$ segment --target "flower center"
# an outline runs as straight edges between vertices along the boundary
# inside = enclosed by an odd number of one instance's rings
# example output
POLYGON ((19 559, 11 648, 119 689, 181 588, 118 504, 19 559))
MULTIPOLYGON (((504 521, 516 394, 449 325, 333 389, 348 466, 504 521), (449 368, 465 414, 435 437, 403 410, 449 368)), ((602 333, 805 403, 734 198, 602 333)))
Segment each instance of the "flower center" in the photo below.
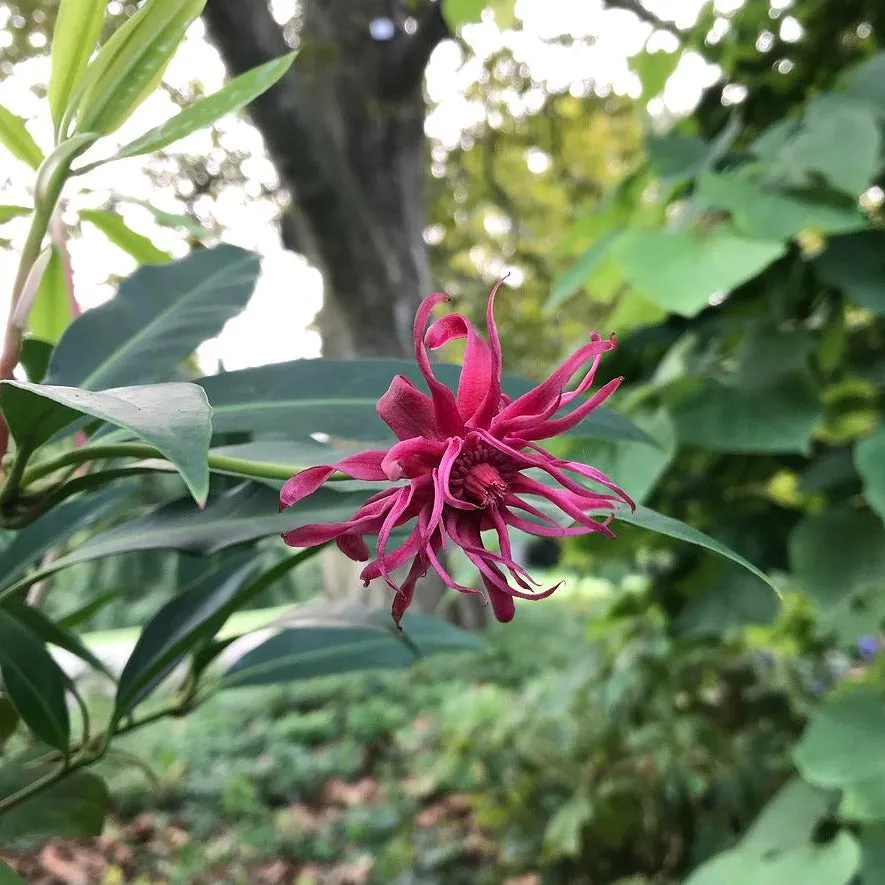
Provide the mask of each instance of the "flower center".
POLYGON ((455 495, 482 507, 497 506, 506 494, 513 470, 504 454, 481 442, 465 447, 453 466, 450 481, 451 490, 455 495))

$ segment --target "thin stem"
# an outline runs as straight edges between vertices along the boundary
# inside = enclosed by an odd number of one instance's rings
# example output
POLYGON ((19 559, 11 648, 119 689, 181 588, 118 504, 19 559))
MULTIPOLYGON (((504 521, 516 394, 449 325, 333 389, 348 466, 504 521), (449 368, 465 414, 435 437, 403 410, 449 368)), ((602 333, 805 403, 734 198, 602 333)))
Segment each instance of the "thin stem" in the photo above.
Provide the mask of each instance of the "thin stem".
MULTIPOLYGON (((15 452, 14 460, 7 479, 0 492, 0 508, 14 497, 22 482, 28 460, 33 450, 31 446, 23 445, 15 452)), ((5 422, 3 422, 4 433, 7 434, 4 442, 8 442, 8 431, 5 422)))
POLYGON ((49 772, 11 795, 0 800, 0 815, 29 798, 35 794, 52 785, 62 778, 67 773, 75 769, 79 765, 69 766, 64 762, 60 767, 49 772))

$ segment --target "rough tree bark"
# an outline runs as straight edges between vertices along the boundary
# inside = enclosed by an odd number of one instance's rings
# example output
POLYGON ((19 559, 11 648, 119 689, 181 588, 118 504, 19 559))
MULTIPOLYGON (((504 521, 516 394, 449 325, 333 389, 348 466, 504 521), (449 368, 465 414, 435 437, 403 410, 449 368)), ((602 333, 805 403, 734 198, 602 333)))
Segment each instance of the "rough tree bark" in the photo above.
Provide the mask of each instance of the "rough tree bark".
MULTIPOLYGON (((266 0, 209 0, 203 15, 210 38, 219 49, 232 76, 299 46, 299 57, 284 79, 251 105, 250 112, 292 202, 282 222, 283 245, 306 256, 321 272, 324 282, 324 305, 317 320, 325 357, 407 356, 411 351, 411 328, 416 304, 431 288, 427 253, 423 240, 425 155, 423 74, 432 50, 448 33, 438 2, 399 0, 302 0, 298 20, 284 29, 274 20, 266 0)), ((328 595, 354 594, 380 602, 377 595, 363 592, 354 570, 333 557, 325 559, 328 595)), ((442 585, 429 576, 418 597, 423 609, 433 608, 440 598, 442 585)), ((472 627, 485 621, 485 610, 462 605, 455 619, 472 627)), ((382 599, 389 602, 389 590, 380 590, 382 599)))

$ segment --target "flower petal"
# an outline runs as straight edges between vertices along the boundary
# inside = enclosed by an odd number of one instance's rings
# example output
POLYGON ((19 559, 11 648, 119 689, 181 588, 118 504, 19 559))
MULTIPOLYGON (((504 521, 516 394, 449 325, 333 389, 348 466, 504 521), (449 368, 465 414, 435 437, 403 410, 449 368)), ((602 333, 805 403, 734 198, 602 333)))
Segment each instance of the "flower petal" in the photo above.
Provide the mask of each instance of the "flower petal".
POLYGON ((394 481, 404 478, 414 478, 428 473, 438 466, 441 458, 446 449, 446 443, 440 440, 433 440, 422 437, 416 437, 398 442, 385 455, 381 463, 381 467, 387 479, 394 481))
POLYGON ((416 388, 410 380, 402 375, 396 375, 385 393, 379 400, 376 407, 377 414, 394 432, 398 439, 403 440, 421 436, 432 439, 443 438, 436 424, 436 416, 432 399, 425 393, 416 388))

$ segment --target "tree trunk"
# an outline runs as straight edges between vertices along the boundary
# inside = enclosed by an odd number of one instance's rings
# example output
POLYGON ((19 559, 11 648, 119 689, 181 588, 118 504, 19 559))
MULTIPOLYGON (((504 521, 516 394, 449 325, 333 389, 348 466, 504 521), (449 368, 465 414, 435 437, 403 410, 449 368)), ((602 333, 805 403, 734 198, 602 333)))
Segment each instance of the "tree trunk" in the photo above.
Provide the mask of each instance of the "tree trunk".
MULTIPOLYGON (((325 302, 317 320, 325 357, 408 356, 412 347, 412 322, 416 306, 432 285, 424 240, 425 103, 422 90, 424 69, 434 47, 448 34, 438 2, 399 0, 302 0, 300 17, 281 28, 271 15, 267 0, 209 0, 203 15, 210 36, 233 76, 297 47, 300 53, 288 75, 249 107, 291 202, 282 224, 283 245, 306 256, 323 273, 325 302)), ((389 591, 364 591, 358 578, 359 567, 346 567, 337 551, 325 555, 324 573, 328 595, 389 600, 389 591)), ((435 607, 443 593, 440 580, 429 574, 415 601, 424 610, 435 607)), ((463 614, 465 624, 484 620, 485 609, 480 616, 463 614)))

